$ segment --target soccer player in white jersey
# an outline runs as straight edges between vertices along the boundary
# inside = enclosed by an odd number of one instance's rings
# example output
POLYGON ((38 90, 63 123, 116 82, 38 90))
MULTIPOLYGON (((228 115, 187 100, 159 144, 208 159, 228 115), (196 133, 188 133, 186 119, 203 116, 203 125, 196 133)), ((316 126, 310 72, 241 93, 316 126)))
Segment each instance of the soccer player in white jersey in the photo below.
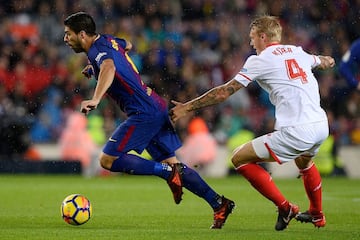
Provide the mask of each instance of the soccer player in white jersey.
POLYGON ((229 81, 208 91, 202 95, 185 103, 171 101, 175 105, 170 112, 173 123, 191 111, 223 102, 234 93, 256 80, 262 88, 268 92, 271 103, 275 106, 275 130, 268 134, 258 137, 234 150, 232 157, 232 162, 237 172, 245 177, 256 190, 275 204, 278 209, 278 218, 275 226, 275 230, 284 230, 288 225, 291 219, 295 217, 298 221, 310 222, 316 227, 324 227, 326 222, 322 209, 322 198, 321 177, 312 159, 317 152, 322 142, 328 137, 329 130, 326 112, 321 108, 318 83, 313 74, 312 68, 326 69, 335 66, 335 60, 329 56, 319 56, 308 54, 300 47, 289 45, 281 45, 282 28, 277 17, 267 15, 255 19, 250 25, 250 44, 256 51, 257 55, 250 56, 246 61, 242 69, 229 81), (309 209, 301 213, 296 205, 289 202, 278 189, 267 171, 257 164, 261 162, 276 162, 280 164, 294 160, 299 169, 310 204, 309 209))

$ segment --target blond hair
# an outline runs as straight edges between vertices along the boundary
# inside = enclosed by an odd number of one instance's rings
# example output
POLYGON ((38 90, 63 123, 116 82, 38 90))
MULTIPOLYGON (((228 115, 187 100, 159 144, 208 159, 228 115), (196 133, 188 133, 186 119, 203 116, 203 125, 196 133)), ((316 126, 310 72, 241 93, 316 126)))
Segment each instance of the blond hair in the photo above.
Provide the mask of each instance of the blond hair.
POLYGON ((250 29, 255 28, 256 32, 259 34, 263 33, 273 42, 280 42, 281 40, 282 31, 282 27, 280 23, 279 18, 275 16, 264 15, 253 20, 250 25, 250 29))

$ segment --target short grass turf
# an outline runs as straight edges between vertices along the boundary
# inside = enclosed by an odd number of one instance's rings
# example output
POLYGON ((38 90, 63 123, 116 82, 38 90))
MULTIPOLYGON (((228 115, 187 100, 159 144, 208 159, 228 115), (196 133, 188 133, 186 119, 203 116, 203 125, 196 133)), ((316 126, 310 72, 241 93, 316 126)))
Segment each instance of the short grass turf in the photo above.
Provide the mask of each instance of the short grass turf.
MULTIPOLYGON (((300 223, 293 220, 285 231, 278 232, 274 230, 277 213, 273 204, 260 195, 240 176, 234 176, 218 179, 207 178, 208 183, 217 191, 234 200, 237 206, 222 230, 213 230, 209 229, 212 222, 213 212, 206 202, 185 190, 182 203, 177 206, 173 201, 172 196, 164 180, 154 177, 119 175, 106 177, 84 178, 80 176, 58 175, 0 175, 0 240, 13 239, 114 239, 145 240, 150 239, 159 240, 222 239, 226 240, 237 239, 269 239, 273 240, 290 239, 294 240, 313 239, 360 239, 360 180, 352 180, 344 178, 323 178, 323 205, 327 220, 326 228, 317 229, 311 224, 300 223), (65 197, 73 193, 81 193, 89 198, 93 206, 93 217, 86 224, 79 226, 68 225, 62 219, 60 213, 60 204, 65 197)), ((309 205, 300 179, 274 179, 289 200, 299 205, 302 210, 306 210, 309 205)))

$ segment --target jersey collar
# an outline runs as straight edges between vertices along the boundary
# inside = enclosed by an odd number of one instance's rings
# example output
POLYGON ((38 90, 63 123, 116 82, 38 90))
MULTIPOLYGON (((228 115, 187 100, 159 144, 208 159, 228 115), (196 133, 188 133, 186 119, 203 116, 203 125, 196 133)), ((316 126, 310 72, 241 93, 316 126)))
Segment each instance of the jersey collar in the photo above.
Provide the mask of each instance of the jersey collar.
POLYGON ((265 46, 267 47, 265 48, 276 45, 280 45, 280 43, 278 42, 275 42, 271 43, 265 46))

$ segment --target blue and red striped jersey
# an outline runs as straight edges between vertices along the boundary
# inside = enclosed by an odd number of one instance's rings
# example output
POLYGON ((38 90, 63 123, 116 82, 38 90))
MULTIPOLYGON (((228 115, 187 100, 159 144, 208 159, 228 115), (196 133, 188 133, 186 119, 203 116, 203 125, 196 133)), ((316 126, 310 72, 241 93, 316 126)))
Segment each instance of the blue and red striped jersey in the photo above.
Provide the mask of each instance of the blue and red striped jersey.
POLYGON ((107 95, 111 97, 119 106, 123 112, 129 116, 133 114, 146 113, 151 113, 168 110, 165 101, 142 81, 139 73, 136 67, 128 55, 125 50, 126 45, 126 41, 107 34, 102 34, 93 44, 87 53, 88 58, 94 69, 95 78, 98 79, 100 70, 100 66, 105 59, 112 59, 115 65, 116 69, 115 75, 112 84, 107 91, 107 95))

